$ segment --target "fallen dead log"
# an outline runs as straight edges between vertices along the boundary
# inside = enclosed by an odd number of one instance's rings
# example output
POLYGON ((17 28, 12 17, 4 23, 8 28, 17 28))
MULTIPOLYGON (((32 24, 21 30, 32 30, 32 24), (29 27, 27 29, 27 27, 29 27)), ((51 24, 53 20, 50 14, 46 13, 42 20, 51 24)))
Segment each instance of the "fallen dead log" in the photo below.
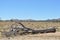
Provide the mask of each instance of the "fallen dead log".
POLYGON ((25 27, 22 23, 17 23, 21 25, 22 28, 23 26, 23 30, 24 32, 22 34, 28 33, 27 34, 31 33, 32 34, 43 33, 55 33, 56 32, 56 28, 54 27, 48 28, 48 29, 36 30, 25 27))
POLYGON ((53 28, 52 26, 52 28, 40 30, 36 30, 32 31, 32 34, 43 33, 55 33, 56 32, 56 28, 53 28))

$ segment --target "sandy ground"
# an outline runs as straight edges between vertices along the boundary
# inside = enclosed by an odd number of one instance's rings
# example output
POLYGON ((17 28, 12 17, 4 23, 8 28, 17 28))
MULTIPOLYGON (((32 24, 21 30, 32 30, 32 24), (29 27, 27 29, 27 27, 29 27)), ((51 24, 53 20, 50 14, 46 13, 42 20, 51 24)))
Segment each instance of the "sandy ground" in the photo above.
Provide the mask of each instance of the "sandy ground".
POLYGON ((0 39, 1 40, 60 40, 60 32, 55 32, 57 33, 51 33, 39 34, 30 35, 29 33, 29 35, 25 35, 21 36, 10 37, 10 39, 6 38, 7 37, 1 38, 0 39))

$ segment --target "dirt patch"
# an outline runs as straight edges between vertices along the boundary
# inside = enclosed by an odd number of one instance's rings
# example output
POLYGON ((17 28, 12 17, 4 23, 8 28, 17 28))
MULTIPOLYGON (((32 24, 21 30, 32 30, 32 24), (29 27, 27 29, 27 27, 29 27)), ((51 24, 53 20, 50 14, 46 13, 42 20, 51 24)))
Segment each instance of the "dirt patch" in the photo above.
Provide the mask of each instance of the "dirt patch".
POLYGON ((55 32, 57 33, 50 33, 40 34, 28 35, 18 36, 14 37, 10 37, 10 39, 6 38, 1 38, 0 40, 60 40, 60 32, 55 32))

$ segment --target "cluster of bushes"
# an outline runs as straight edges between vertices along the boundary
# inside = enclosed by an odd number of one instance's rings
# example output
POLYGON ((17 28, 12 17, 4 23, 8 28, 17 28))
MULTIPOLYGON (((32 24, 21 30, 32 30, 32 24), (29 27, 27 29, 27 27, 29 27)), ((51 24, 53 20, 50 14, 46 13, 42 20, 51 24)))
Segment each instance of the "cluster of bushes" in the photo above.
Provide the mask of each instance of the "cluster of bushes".
POLYGON ((15 21, 24 22, 60 22, 60 19, 53 19, 49 20, 51 19, 45 20, 31 20, 33 19, 23 20, 15 19, 12 19, 8 20, 0 20, 0 22, 4 22, 2 21, 9 22, 7 21, 11 22, 15 21))

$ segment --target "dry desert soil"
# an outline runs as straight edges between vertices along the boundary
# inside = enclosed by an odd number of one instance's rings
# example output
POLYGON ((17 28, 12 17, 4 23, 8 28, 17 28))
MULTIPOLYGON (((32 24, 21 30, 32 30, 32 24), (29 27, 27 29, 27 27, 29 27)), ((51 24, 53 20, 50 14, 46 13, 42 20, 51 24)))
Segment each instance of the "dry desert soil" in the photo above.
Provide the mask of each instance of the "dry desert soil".
POLYGON ((50 33, 40 34, 28 35, 18 36, 7 38, 8 37, 0 38, 0 40, 60 40, 60 32, 55 32, 57 33, 50 33))
MULTIPOLYGON (((24 26, 34 29, 40 29, 44 28, 42 29, 52 27, 57 27, 58 28, 56 33, 50 33, 38 34, 33 34, 35 35, 30 34, 19 36, 21 35, 10 37, 11 38, 4 37, 0 37, 0 40, 60 40, 60 22, 20 22, 25 25, 24 26)), ((4 28, 4 30, 9 28, 13 23, 14 25, 14 22, 0 22, 0 31, 3 31, 4 28)), ((1 35, 0 34, 0 36, 1 36, 1 35)))

